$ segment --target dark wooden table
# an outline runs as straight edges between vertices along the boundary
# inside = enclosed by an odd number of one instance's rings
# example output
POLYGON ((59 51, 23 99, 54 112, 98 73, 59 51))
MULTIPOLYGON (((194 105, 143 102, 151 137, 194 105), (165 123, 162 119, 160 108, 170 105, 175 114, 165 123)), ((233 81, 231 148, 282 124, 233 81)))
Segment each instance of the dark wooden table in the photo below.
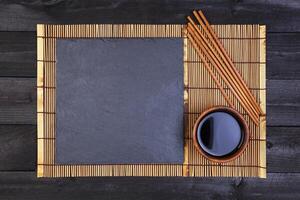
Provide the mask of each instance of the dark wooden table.
POLYGON ((140 199, 300 199, 300 1, 296 0, 281 1, 279 0, 209 1, 200 2, 190 1, 167 0, 155 1, 144 0, 139 2, 123 0, 88 1, 62 0, 33 0, 25 1, 15 0, 7 1, 0 1, 0 133, 0 199, 140 199), (267 24, 267 173, 267 179, 247 178, 156 178, 134 177, 96 178, 40 179, 36 179, 36 23, 186 23, 185 16, 189 15, 193 9, 203 9, 209 20, 214 24, 267 24))

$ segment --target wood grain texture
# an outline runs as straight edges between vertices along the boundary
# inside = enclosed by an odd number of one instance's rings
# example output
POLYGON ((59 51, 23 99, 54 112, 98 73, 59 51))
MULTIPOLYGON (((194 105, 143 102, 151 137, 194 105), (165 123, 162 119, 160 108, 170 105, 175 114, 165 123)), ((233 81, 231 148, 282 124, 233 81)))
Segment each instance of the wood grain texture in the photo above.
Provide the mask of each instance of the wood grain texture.
POLYGON ((36 78, 0 78, 0 124, 36 124, 36 78))
MULTIPOLYGON (((0 32, 0 77, 36 77, 36 32, 20 32, 15 31, 11 32, 0 32)), ((300 50, 300 33, 268 33, 267 37, 267 79, 287 80, 300 79, 300 66, 299 68, 300 58, 299 54, 300 50)))
MULTIPOLYGON (((266 1, 260 0, 248 1, 205 1, 204 3, 196 1, 157 1, 143 0, 138 3, 118 0, 110 1, 74 1, 70 0, 48 1, 35 0, 37 1, 4 0, 0 2, 0 31, 33 31, 29 33, 23 32, 0 32, 0 76, 21 77, 35 77, 36 41, 35 35, 36 23, 50 22, 55 23, 65 22, 108 23, 134 22, 149 23, 185 23, 184 17, 191 13, 192 9, 203 8, 208 18, 213 24, 244 23, 258 23, 267 24, 267 77, 270 81, 275 79, 283 86, 286 82, 281 80, 299 80, 300 61, 299 50, 300 8, 298 0, 282 1, 278 0, 266 1), (30 45, 35 47, 26 50, 30 45)), ((196 179, 176 178, 114 178, 37 180, 35 172, 0 172, 0 199, 61 199, 101 199, 218 199, 299 199, 299 174, 290 172, 299 172, 299 127, 268 127, 267 132, 268 140, 267 156, 268 172, 284 172, 282 173, 268 174, 267 180, 249 179, 231 179, 233 180, 214 178, 209 179, 201 178, 196 179)), ((33 137, 25 136, 31 131, 17 124, 5 137, 11 136, 9 146, 0 152, 1 157, 6 159, 0 161, 1 169, 6 170, 22 170, 29 169, 34 170, 33 150, 37 144, 22 140, 33 140, 33 137), (15 160, 13 164, 2 168, 10 160, 15 160), (31 157, 22 160, 25 155, 31 157), (7 152, 7 148, 12 152, 7 152)), ((273 105, 268 107, 269 125, 281 126, 283 121, 287 124, 300 124, 299 115, 295 114, 300 111, 295 103, 298 95, 277 87, 271 87, 274 89, 268 89, 267 101, 271 101, 273 105), (282 101, 287 98, 295 104, 289 106, 282 101), (285 105, 276 104, 277 99, 285 105)), ((27 114, 32 124, 31 114, 36 110, 32 107, 16 120, 13 114, 6 116, 0 113, 6 122, 13 123, 25 123, 27 114)), ((2 96, 3 91, 7 94, 8 89, 0 84, 1 102, 9 102, 2 96)), ((20 90, 11 88, 10 98, 17 96, 20 90)), ((10 111, 16 110, 17 106, 11 106, 10 111)), ((5 128, 0 130, 0 135, 4 135, 5 128)), ((4 146, 1 141, 8 141, 0 138, 0 146, 4 146)), ((19 77, 11 80, 18 81, 19 77)), ((29 125, 34 129, 35 125, 29 125)))
POLYGON ((88 199, 125 199, 139 199, 143 200, 154 199, 160 200, 171 199, 175 200, 188 199, 217 199, 254 199, 258 200, 263 199, 300 199, 300 193, 299 187, 300 181, 300 173, 287 174, 277 173, 269 173, 267 179, 239 178, 188 178, 184 177, 172 178, 165 177, 161 178, 121 177, 83 178, 61 179, 37 179, 34 172, 0 172, 0 199, 13 200, 19 199, 26 200, 37 199, 41 200, 48 199, 71 199, 75 200, 88 199))
POLYGON ((18 76, 25 77, 36 77, 36 67, 35 69, 36 64, 35 59, 36 61, 36 39, 35 32, 0 32, 0 77, 14 77, 18 76))
POLYGON ((134 23, 185 23, 185 17, 190 14, 193 9, 202 9, 213 24, 258 24, 256 23, 266 24, 270 31, 275 32, 295 32, 300 30, 300 16, 299 12, 300 8, 300 2, 295 0, 283 1, 278 0, 272 1, 255 0, 235 1, 197 1, 169 1, 165 0, 161 1, 153 1, 149 0, 137 1, 122 0, 88 1, 70 0, 48 1, 29 1, 14 0, 10 1, 0 1, 0 31, 35 31, 37 23, 134 23), (276 20, 273 19, 276 15, 276 20))
POLYGON ((300 127, 267 127, 267 162, 268 172, 300 172, 300 159, 299 161, 300 153, 300 127))
POLYGON ((299 126, 300 124, 300 80, 268 80, 267 83, 267 115, 268 113, 267 124, 269 126, 299 126))
POLYGON ((286 79, 293 80, 295 79, 300 80, 300 33, 285 33, 271 34, 271 33, 267 35, 267 79, 286 79))
MULTIPOLYGON (((36 78, 0 78, 0 124, 36 124, 36 78)), ((300 95, 299 97, 300 80, 267 80, 267 116, 268 114, 267 123, 268 126, 300 126, 300 95)))
POLYGON ((0 171, 27 171, 27 170, 31 171, 35 169, 36 165, 36 125, 0 125, 0 171))
MULTIPOLYGON (((23 171, 25 170, 32 171, 36 170, 36 125, 0 125, 0 171, 23 171)), ((275 172, 295 172, 300 173, 300 163, 299 159, 300 153, 300 127, 267 127, 267 171, 272 173, 275 172)))

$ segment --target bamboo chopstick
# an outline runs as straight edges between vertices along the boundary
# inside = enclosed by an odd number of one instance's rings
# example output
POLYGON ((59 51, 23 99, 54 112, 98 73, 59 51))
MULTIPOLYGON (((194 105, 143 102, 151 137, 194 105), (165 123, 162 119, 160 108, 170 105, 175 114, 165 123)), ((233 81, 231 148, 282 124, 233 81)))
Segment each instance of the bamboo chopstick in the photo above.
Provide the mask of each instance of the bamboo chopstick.
MULTIPOLYGON (((249 108, 241 99, 238 95, 235 90, 234 91, 229 83, 228 85, 228 81, 220 71, 220 67, 213 59, 211 53, 207 53, 209 54, 205 54, 205 55, 209 60, 215 67, 216 71, 220 74, 221 77, 224 81, 229 87, 235 95, 245 109, 246 110, 250 109, 249 108)), ((207 52, 207 49, 205 49, 204 44, 196 40, 200 38, 198 38, 193 30, 192 31, 189 25, 188 27, 188 33, 194 38, 192 43, 197 52, 201 58, 201 60, 205 61, 207 63, 205 59, 204 60, 204 52, 207 52), (198 50, 200 49, 201 51, 198 50)), ((249 113, 249 117, 255 122, 253 123, 258 123, 257 119, 258 115, 256 115, 256 113, 251 110, 249 110, 248 115, 249 113)), ((217 84, 221 91, 223 90, 223 87, 218 84, 217 84)), ((227 96, 226 98, 223 92, 222 93, 226 100, 227 96)), ((213 77, 213 78, 216 82, 216 78, 213 77)), ((212 71, 211 76, 212 74, 215 76, 212 71)), ((233 107, 230 103, 229 105, 232 107, 233 107)), ((191 37, 188 38, 191 39, 191 37)), ((208 68, 207 65, 206 68, 208 68)))
MULTIPOLYGON (((236 69, 233 63, 208 22, 201 11, 199 11, 199 15, 196 11, 192 11, 195 17, 203 30, 202 33, 200 29, 192 19, 192 18, 188 16, 188 20, 189 22, 187 26, 188 37, 191 41, 197 52, 205 64, 206 68, 211 70, 210 74, 212 75, 215 82, 216 82, 227 102, 229 98, 225 92, 222 86, 216 76, 209 67, 205 58, 206 56, 213 65, 223 81, 227 84, 229 88, 253 121, 257 126, 259 122, 259 116, 262 112, 254 97, 239 73, 236 69)), ((232 108, 232 102, 230 105, 232 108)))
MULTIPOLYGON (((198 33, 201 37, 197 38, 202 41, 211 49, 206 51, 209 52, 211 51, 216 59, 217 59, 220 64, 218 67, 224 70, 223 72, 226 78, 230 79, 229 83, 227 82, 228 85, 230 85, 230 83, 233 83, 233 89, 231 87, 231 90, 236 89, 237 90, 236 92, 241 94, 244 101, 246 101, 247 106, 251 108, 248 108, 255 111, 256 113, 255 108, 252 104, 248 99, 246 95, 239 89, 238 82, 232 75, 228 70, 225 63, 221 60, 220 56, 216 56, 217 54, 216 50, 211 46, 207 40, 207 38, 202 34, 200 30, 195 23, 189 16, 188 19, 193 26, 193 29, 198 33)), ((235 96, 238 96, 236 93, 235 96)), ((242 101, 240 98, 239 101, 242 101)))
MULTIPOLYGON (((240 74, 235 67, 227 52, 226 51, 213 30, 212 29, 209 23, 204 15, 202 11, 197 11, 204 22, 207 28, 213 39, 213 42, 216 42, 218 46, 222 53, 221 56, 224 55, 226 59, 229 64, 229 69, 231 69, 234 75, 238 78, 239 82, 242 86, 241 89, 246 92, 246 93, 252 102, 256 109, 259 114, 261 114, 263 113, 260 107, 257 103, 254 97, 244 81, 240 74)), ((197 13, 195 10, 193 13, 197 13)))
POLYGON ((249 115, 255 122, 258 116, 256 112, 250 109, 249 104, 246 103, 237 93, 239 92, 235 87, 230 85, 230 80, 227 80, 226 74, 220 64, 220 63, 217 62, 215 57, 214 56, 213 52, 208 51, 207 46, 206 47, 203 41, 201 41, 201 40, 194 30, 190 24, 188 24, 188 32, 192 35, 196 42, 195 42, 200 48, 202 52, 206 52, 206 56, 209 60, 215 67, 216 71, 220 74, 221 77, 228 86, 230 90, 234 93, 235 96, 240 102, 245 109, 245 110, 249 110, 249 115))
MULTIPOLYGON (((234 84, 236 84, 235 88, 237 88, 238 89, 240 94, 243 95, 243 99, 248 103, 251 108, 256 110, 257 113, 258 111, 255 106, 255 103, 253 106, 253 102, 251 102, 250 103, 249 98, 247 95, 249 94, 245 93, 245 90, 238 79, 235 75, 233 71, 234 71, 230 66, 229 68, 229 64, 226 59, 225 59, 223 54, 217 46, 217 45, 211 35, 210 35, 208 30, 201 20, 197 13, 197 12, 193 11, 195 12, 193 12, 196 18, 200 24, 204 31, 207 35, 209 37, 210 41, 212 41, 215 48, 219 54, 221 58, 225 61, 225 67, 226 65, 228 66, 224 68, 230 71, 227 71, 227 75, 233 77, 234 84), (236 79, 237 81, 237 82, 235 81, 236 79)), ((201 33, 200 29, 197 27, 196 27, 200 33, 201 33)), ((216 55, 216 52, 215 53, 216 55)), ((235 70, 235 67, 234 68, 235 70)))
POLYGON ((222 94, 229 105, 230 107, 234 107, 234 105, 233 103, 228 96, 225 91, 221 84, 218 80, 217 78, 210 67, 209 66, 207 62, 202 54, 201 50, 200 50, 195 41, 192 37, 188 31, 188 33, 187 35, 191 42, 195 48, 200 57, 203 61, 204 65, 208 71, 219 88, 222 94))

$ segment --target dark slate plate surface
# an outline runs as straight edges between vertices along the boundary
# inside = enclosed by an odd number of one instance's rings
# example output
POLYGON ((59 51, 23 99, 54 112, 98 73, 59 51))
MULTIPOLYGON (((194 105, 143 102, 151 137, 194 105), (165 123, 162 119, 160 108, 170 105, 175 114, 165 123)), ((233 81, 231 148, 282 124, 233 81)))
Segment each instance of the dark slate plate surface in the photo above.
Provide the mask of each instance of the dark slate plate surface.
POLYGON ((183 48, 182 39, 61 39, 57 39, 57 84, 56 163, 61 164, 146 163, 183 163, 183 48))

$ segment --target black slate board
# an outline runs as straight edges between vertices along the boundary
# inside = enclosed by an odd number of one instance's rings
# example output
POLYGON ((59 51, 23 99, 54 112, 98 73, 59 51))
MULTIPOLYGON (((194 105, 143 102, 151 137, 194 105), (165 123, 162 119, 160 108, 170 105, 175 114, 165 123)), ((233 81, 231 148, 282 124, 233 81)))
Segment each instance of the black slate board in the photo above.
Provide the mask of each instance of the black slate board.
POLYGON ((183 47, 182 39, 57 39, 57 91, 56 148, 56 164, 84 164, 159 163, 183 163, 183 47))

